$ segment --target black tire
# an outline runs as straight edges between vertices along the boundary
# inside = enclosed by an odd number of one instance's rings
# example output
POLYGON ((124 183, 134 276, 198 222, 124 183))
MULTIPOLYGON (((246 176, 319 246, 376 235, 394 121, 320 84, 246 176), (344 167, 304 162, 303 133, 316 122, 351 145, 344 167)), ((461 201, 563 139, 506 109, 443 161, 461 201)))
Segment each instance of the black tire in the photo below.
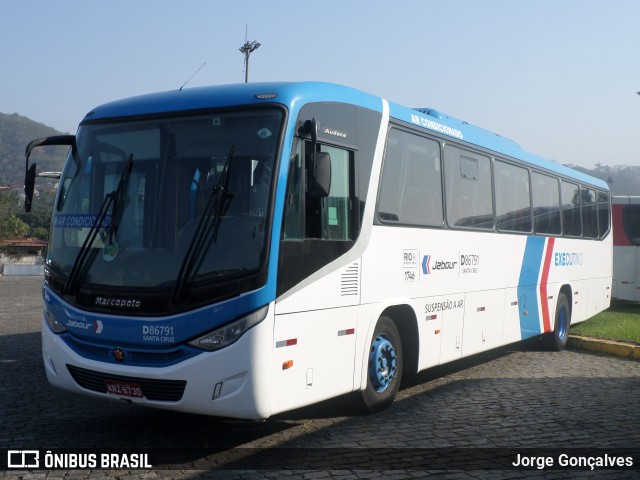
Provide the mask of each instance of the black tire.
POLYGON ((394 322, 388 317, 383 316, 378 319, 368 353, 367 385, 362 394, 362 400, 367 411, 376 412, 387 408, 393 401, 398 391, 402 375, 403 365, 402 345, 398 330, 394 322))
POLYGON ((560 293, 557 301, 554 322, 554 331, 546 335, 545 341, 547 349, 554 351, 560 351, 564 350, 567 344, 569 335, 569 328, 571 324, 571 307, 569 301, 564 293, 560 293))

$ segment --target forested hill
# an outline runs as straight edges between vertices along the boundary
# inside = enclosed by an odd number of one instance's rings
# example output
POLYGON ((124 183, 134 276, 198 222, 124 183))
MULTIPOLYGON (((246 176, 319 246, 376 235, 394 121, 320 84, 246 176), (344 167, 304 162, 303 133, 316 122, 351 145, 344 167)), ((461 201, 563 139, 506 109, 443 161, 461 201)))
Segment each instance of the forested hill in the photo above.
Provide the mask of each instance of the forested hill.
POLYGON ((598 163, 594 169, 586 169, 582 167, 569 164, 568 166, 592 176, 603 180, 608 183, 613 196, 640 196, 640 166, 609 166, 598 163))
MULTIPOLYGON (((24 184, 25 164, 25 148, 30 141, 38 138, 63 134, 52 128, 17 114, 8 114, 0 113, 0 186, 24 184)), ((37 162, 37 172, 50 171, 61 171, 68 147, 45 147, 34 150, 31 160, 37 162)))

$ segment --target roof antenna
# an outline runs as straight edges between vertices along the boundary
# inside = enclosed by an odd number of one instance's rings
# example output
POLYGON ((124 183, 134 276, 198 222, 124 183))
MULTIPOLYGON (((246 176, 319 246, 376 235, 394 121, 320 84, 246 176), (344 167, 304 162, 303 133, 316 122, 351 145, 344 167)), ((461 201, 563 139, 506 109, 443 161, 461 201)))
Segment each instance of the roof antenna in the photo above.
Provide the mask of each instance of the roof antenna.
POLYGON ((182 91, 185 86, 193 79, 206 64, 206 62, 204 62, 192 75, 179 89, 179 91, 182 91))

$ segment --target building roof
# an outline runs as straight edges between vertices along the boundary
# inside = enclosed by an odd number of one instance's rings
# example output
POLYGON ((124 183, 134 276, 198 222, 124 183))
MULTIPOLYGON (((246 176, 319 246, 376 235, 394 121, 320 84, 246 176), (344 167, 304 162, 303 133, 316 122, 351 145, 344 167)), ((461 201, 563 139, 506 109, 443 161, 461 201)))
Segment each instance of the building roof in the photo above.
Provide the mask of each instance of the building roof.
POLYGON ((48 244, 46 241, 33 237, 15 237, 11 238, 0 239, 0 247, 25 248, 46 248, 48 244))

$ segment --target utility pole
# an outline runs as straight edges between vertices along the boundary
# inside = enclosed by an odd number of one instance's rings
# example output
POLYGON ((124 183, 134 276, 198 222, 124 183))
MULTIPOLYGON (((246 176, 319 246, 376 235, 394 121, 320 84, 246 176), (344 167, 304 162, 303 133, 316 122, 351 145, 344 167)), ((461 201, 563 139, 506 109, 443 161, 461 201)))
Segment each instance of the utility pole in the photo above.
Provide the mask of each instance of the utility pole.
POLYGON ((245 70, 245 83, 248 83, 249 65, 249 57, 251 53, 262 45, 256 41, 249 42, 247 39, 247 33, 248 27, 246 27, 245 34, 245 42, 243 46, 238 50, 244 54, 245 70))

